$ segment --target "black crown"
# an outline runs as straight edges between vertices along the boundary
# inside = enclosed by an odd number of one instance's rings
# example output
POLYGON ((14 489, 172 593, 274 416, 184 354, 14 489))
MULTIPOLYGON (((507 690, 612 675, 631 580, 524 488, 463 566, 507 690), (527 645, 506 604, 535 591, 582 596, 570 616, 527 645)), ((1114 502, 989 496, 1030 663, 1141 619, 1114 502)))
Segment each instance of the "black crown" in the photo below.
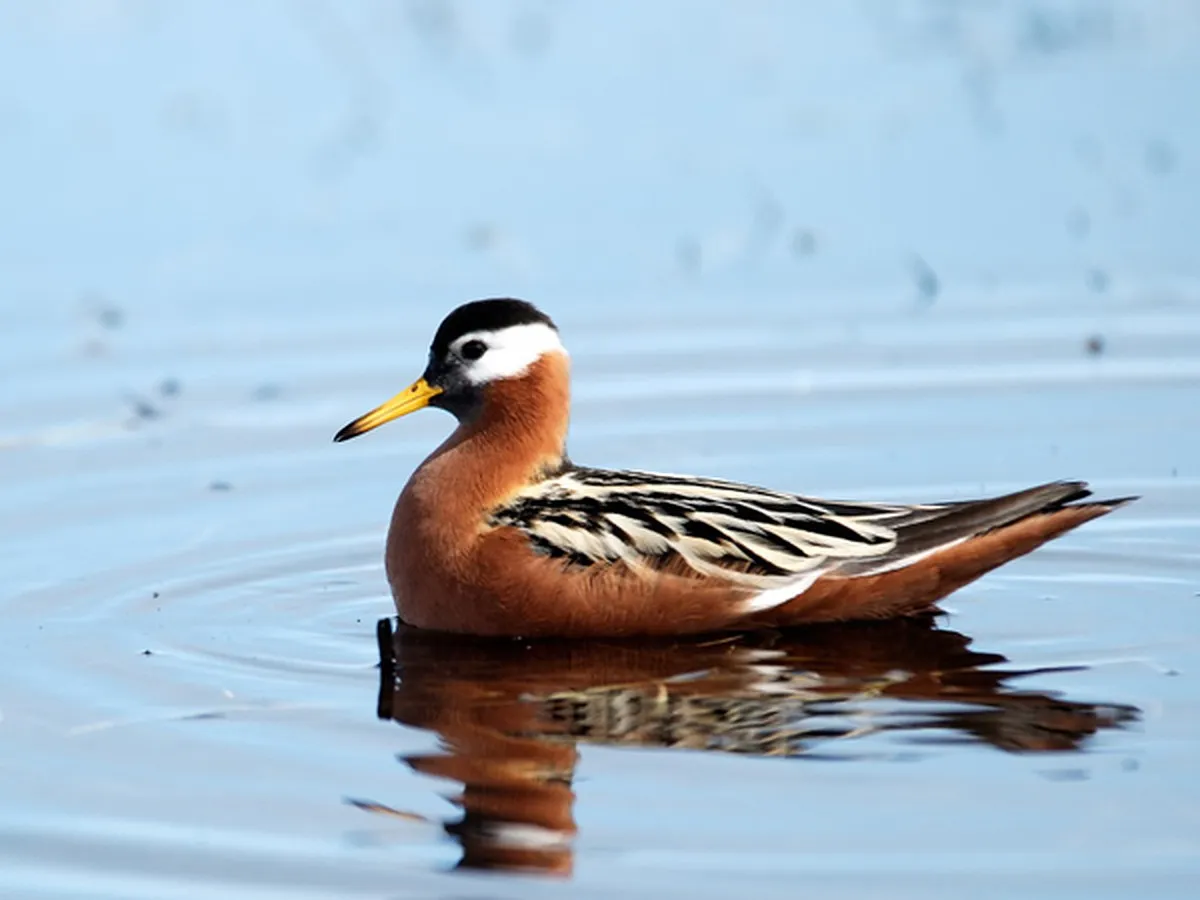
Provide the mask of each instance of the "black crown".
POLYGON ((431 350, 435 357, 443 356, 453 341, 466 334, 478 331, 493 331, 514 326, 532 324, 544 324, 557 330, 552 320, 533 305, 523 300, 508 298, 499 298, 474 301, 460 306, 454 310, 443 320, 432 341, 431 350))

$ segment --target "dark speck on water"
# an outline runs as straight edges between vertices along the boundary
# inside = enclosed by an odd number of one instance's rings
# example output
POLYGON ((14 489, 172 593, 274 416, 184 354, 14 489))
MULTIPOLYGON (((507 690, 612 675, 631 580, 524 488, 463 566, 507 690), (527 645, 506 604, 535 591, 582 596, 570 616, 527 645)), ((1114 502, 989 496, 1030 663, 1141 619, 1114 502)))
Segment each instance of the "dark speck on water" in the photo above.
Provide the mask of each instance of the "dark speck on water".
POLYGON ((130 404, 135 418, 135 420, 148 421, 156 420, 161 417, 162 413, 161 409, 149 401, 139 396, 134 395, 127 398, 130 404))
POLYGON ((1176 154, 1174 149, 1167 141, 1157 140, 1148 143, 1145 153, 1146 168, 1155 175, 1164 176, 1173 172, 1176 166, 1176 154))
POLYGON ((486 223, 476 223, 466 229, 464 237, 466 245, 469 249, 475 252, 484 253, 494 248, 498 242, 500 237, 498 229, 493 225, 486 223))
POLYGON ((1104 353, 1106 346, 1105 338, 1101 335, 1098 334, 1089 336, 1085 342, 1085 350, 1088 355, 1093 356, 1098 356, 1104 353))
POLYGON ((1069 234, 1078 239, 1083 239, 1088 235, 1091 229, 1091 217, 1087 210, 1081 208, 1077 208, 1072 210, 1067 216, 1066 221, 1066 227, 1069 234))
POLYGON ((227 492, 233 489, 230 482, 221 480, 211 481, 208 487, 209 490, 215 492, 227 492))
POLYGON ((925 304, 930 304, 937 298, 941 289, 940 279, 932 267, 922 258, 918 256, 911 259, 910 270, 917 293, 918 298, 925 304))
POLYGON ((793 232, 792 243, 792 251, 795 256, 799 258, 807 258, 812 256, 816 253, 817 247, 817 240, 816 235, 812 230, 805 228, 798 228, 793 232))
POLYGON ((1103 293, 1107 291, 1110 285, 1110 276, 1104 269, 1098 268, 1093 268, 1088 270, 1086 277, 1086 284, 1088 289, 1096 293, 1103 293))
POLYGON ((125 313, 121 308, 100 298, 93 298, 90 302, 94 304, 94 313, 96 321, 103 329, 112 331, 119 330, 125 323, 125 313))
POLYGON ((1086 769, 1078 768, 1063 768, 1061 769, 1046 769, 1039 772, 1042 777, 1050 781, 1061 782, 1078 782, 1088 780, 1090 776, 1086 769))

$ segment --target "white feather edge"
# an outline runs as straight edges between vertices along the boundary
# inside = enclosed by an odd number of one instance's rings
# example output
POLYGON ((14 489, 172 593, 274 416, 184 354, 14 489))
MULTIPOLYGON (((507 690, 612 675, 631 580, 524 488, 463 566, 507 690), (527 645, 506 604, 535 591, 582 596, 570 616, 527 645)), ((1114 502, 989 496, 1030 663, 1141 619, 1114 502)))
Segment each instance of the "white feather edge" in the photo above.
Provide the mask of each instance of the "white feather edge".
POLYGON ((762 612, 779 606, 804 593, 823 575, 827 574, 831 570, 827 568, 808 573, 801 578, 783 584, 757 593, 748 598, 743 604, 742 611, 747 614, 762 612))
MULTIPOLYGON (((770 588, 755 594, 744 601, 743 612, 747 614, 763 612, 775 608, 801 596, 821 577, 828 574, 836 574, 837 565, 822 568, 779 586, 770 588)), ((969 539, 969 535, 952 540, 919 553, 897 558, 877 568, 869 569, 853 577, 862 577, 887 573, 901 569, 916 563, 932 555, 960 544, 969 539)))

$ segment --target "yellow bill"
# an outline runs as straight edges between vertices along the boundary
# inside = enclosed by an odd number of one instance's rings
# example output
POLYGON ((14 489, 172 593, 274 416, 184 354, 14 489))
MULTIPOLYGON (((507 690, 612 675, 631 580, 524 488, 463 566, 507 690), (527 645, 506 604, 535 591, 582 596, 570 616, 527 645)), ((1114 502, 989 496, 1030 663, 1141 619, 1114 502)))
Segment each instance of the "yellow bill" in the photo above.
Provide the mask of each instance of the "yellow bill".
POLYGON ((429 384, 424 378, 420 378, 406 389, 381 405, 346 425, 334 437, 334 442, 341 442, 358 436, 376 428, 385 423, 413 412, 427 406, 432 398, 442 393, 443 389, 429 384))

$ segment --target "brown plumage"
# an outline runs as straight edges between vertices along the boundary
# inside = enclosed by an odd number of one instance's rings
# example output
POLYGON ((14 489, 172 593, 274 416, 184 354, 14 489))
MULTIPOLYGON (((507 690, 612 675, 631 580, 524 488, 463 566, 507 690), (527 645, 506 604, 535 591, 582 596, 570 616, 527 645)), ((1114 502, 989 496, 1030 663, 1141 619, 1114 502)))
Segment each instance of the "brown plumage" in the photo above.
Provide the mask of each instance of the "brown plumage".
POLYGON ((401 619, 416 627, 473 634, 577 637, 679 634, 909 615, 926 611, 948 593, 1072 528, 1112 510, 1127 499, 1080 503, 1090 492, 1080 482, 1059 482, 988 500, 907 506, 824 501, 720 481, 578 468, 564 454, 570 403, 568 358, 549 319, 526 303, 498 300, 460 306, 437 331, 425 376, 397 397, 347 426, 336 438, 342 441, 427 404, 447 408, 459 418, 459 427, 416 469, 396 504, 387 541, 386 570, 401 619))

